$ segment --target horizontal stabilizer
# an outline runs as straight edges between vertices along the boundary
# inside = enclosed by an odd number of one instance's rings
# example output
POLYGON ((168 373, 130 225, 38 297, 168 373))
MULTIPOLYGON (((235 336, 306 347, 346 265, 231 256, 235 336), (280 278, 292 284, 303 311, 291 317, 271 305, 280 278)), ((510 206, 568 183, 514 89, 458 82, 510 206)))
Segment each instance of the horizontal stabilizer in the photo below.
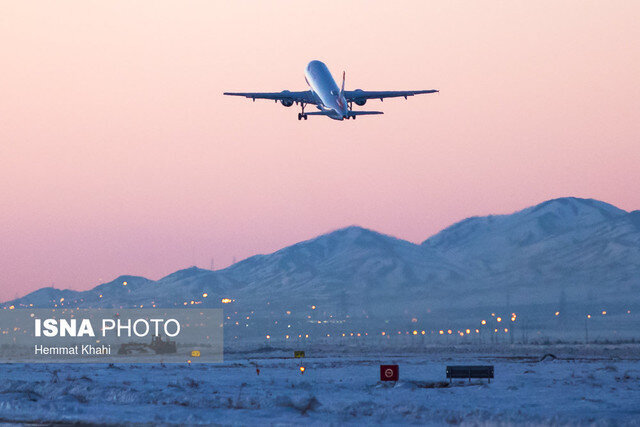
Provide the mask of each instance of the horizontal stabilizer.
POLYGON ((332 112, 330 111, 316 111, 314 112, 308 112, 304 114, 307 115, 323 115, 327 116, 331 115, 332 112))
POLYGON ((349 115, 353 116, 364 115, 372 115, 385 114, 381 111, 349 111, 349 115))
MULTIPOLYGON (((349 111, 348 113, 350 117, 362 115, 374 115, 385 114, 381 111, 349 111)), ((319 116, 334 116, 337 114, 333 111, 329 110, 323 110, 321 111, 317 111, 305 113, 305 115, 312 116, 314 115, 319 116)))

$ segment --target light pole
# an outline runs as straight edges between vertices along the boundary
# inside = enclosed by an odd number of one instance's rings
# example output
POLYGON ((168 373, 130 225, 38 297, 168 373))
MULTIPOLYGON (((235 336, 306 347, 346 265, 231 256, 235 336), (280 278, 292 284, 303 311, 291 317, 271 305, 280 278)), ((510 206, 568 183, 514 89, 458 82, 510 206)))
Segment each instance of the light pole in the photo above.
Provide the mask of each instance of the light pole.
POLYGON ((590 313, 589 315, 588 313, 585 320, 585 344, 589 344, 588 327, 588 321, 591 317, 590 313))

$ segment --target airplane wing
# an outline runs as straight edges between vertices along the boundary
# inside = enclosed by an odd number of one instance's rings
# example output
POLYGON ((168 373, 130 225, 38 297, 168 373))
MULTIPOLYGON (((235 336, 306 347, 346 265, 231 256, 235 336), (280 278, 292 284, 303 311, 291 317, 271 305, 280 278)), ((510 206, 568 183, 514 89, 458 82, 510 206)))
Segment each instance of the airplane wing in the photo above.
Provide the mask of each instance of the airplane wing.
POLYGON ((280 101, 284 104, 292 105, 294 103, 317 104, 316 98, 311 91, 302 91, 294 92, 286 90, 279 92, 258 92, 254 93, 252 92, 246 93, 228 92, 224 92, 224 95, 235 96, 239 96, 252 99, 254 101, 257 99, 265 99, 277 101, 280 101))
POLYGON ((407 97, 422 94, 440 92, 437 90, 427 90, 405 91, 366 91, 358 89, 353 91, 344 91, 345 97, 348 102, 354 102, 358 103, 370 99, 380 99, 381 101, 385 98, 398 97, 403 97, 407 100, 407 97))

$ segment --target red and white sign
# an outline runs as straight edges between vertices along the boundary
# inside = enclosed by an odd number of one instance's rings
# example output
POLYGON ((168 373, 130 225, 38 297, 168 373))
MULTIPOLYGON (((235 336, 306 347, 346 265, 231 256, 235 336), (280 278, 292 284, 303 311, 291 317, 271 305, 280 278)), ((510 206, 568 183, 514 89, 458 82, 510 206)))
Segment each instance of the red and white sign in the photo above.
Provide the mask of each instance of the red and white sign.
POLYGON ((380 381, 399 381, 399 365, 380 365, 380 381))

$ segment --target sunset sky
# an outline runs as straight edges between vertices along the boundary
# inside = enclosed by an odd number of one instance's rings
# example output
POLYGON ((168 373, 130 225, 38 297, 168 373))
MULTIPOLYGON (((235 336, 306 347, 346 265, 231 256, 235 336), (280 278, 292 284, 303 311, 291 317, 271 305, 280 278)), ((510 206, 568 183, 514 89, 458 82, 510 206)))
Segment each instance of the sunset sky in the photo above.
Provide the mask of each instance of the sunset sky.
POLYGON ((597 198, 627 210, 640 210, 640 1, 623 1, 373 2, 302 2, 128 1, 0 2, 0 302, 48 285, 84 290, 127 273, 155 279, 192 264, 207 269, 214 257, 216 269, 257 253, 267 252, 354 223, 418 243, 465 216, 512 212, 551 198, 569 196, 597 198), (442 92, 403 100, 371 101, 363 109, 383 109, 385 115, 340 122, 317 116, 300 123, 297 108, 222 96, 223 91, 306 90, 303 69, 312 58, 324 61, 336 78, 346 69, 347 89, 387 90, 438 89, 442 92))

